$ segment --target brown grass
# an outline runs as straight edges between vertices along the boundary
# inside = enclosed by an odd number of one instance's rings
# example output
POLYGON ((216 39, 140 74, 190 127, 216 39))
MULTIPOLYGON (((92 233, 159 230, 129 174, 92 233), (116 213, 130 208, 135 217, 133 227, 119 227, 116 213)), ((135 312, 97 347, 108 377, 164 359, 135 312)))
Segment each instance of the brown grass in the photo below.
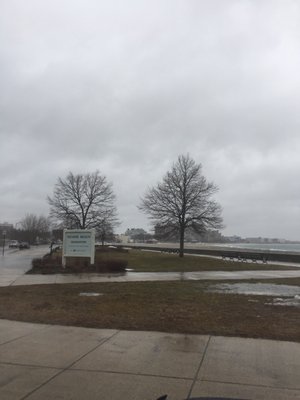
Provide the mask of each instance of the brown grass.
MULTIPOLYGON (((0 288, 0 318, 32 322, 104 328, 135 330, 143 330, 246 337, 287 340, 300 342, 300 321, 299 308, 294 307, 266 305, 272 298, 267 296, 253 296, 213 293, 207 292, 206 288, 213 282, 203 281, 182 281, 180 282, 153 282, 64 284, 5 287, 0 288), (83 292, 94 292, 101 293, 100 297, 82 297, 78 295, 83 292)), ((300 285, 300 279, 288 279, 275 282, 279 282, 300 285)), ((213 284, 220 283, 214 280, 213 284)))
MULTIPOLYGON (((230 261, 204 256, 186 255, 182 258, 180 258, 175 254, 137 250, 129 250, 128 254, 126 258, 128 261, 128 268, 132 268, 135 272, 180 272, 184 271, 188 272, 197 271, 225 271, 256 270, 274 270, 297 269, 297 267, 287 267, 279 265, 265 264, 258 262, 256 263, 251 261, 245 262, 230 261)), ((125 257, 121 254, 118 255, 114 254, 114 257, 125 257)))

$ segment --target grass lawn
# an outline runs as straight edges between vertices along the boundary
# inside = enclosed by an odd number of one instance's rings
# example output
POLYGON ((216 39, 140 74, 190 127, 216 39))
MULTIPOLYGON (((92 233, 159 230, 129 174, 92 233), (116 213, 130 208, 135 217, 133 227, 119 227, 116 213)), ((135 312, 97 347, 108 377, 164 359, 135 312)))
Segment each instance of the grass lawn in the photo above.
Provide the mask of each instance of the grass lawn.
MULTIPOLYGON (((107 266, 102 272, 110 272, 110 266, 113 267, 116 263, 120 262, 130 270, 137 272, 182 272, 205 271, 213 271, 270 270, 284 270, 299 269, 296 267, 291 267, 279 265, 266 264, 259 262, 246 262, 228 261, 207 256, 185 255, 182 259, 176 254, 132 249, 125 251, 99 247, 95 254, 95 264, 100 266, 102 265, 107 266)), ((81 267, 75 267, 78 259, 74 259, 74 267, 66 270, 62 269, 61 262, 61 251, 52 254, 51 259, 55 264, 48 268, 44 266, 36 266, 28 272, 37 274, 46 273, 98 272, 101 271, 101 267, 95 271, 93 268, 81 267)))
MULTIPOLYGON (((193 281, 179 281, 175 282, 92 283, 76 284, 63 284, 4 287, 0 287, 0 318, 23 321, 78 326, 134 330, 143 330, 246 337, 287 340, 300 342, 300 320, 299 307, 277 306, 265 304, 271 302, 272 297, 264 296, 250 296, 233 294, 213 293, 205 291, 209 285, 225 282, 193 281), (102 294, 97 297, 91 297, 79 296, 84 292, 94 292, 102 294)), ((296 285, 300 286, 300 279, 263 280, 265 282, 278 283, 296 285)))
POLYGON ((188 272, 199 271, 211 271, 215 270, 222 271, 255 270, 272 270, 297 269, 297 268, 266 264, 259 262, 255 263, 251 262, 239 262, 227 261, 210 257, 186 255, 182 258, 175 254, 171 254, 158 252, 137 250, 129 250, 128 253, 117 252, 111 251, 107 253, 97 253, 97 257, 106 259, 121 258, 128 260, 128 268, 132 269, 137 272, 180 272, 184 271, 188 272))

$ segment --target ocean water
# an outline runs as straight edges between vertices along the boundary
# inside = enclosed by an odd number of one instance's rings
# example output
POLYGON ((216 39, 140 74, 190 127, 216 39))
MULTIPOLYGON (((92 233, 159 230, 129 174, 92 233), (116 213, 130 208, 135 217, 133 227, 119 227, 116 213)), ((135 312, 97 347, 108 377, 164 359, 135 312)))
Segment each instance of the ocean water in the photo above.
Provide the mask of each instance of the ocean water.
POLYGON ((257 250, 261 250, 275 252, 273 251, 292 253, 300 253, 300 243, 292 243, 294 244, 289 243, 283 244, 285 243, 271 243, 267 244, 267 243, 260 244, 252 243, 232 243, 230 244, 226 244, 222 245, 222 246, 234 249, 240 249, 257 250))

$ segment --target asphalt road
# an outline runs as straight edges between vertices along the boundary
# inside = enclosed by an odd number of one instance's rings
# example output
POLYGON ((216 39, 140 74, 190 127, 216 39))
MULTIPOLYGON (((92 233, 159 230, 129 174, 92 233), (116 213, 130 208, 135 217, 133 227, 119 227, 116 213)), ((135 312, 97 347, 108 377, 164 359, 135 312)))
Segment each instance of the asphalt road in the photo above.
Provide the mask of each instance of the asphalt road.
POLYGON ((40 246, 34 246, 29 249, 22 250, 5 248, 4 255, 0 254, 0 278, 5 281, 5 276, 10 280, 14 277, 16 278, 23 275, 26 271, 30 269, 31 265, 31 261, 33 258, 42 256, 49 251, 49 245, 44 245, 40 246))

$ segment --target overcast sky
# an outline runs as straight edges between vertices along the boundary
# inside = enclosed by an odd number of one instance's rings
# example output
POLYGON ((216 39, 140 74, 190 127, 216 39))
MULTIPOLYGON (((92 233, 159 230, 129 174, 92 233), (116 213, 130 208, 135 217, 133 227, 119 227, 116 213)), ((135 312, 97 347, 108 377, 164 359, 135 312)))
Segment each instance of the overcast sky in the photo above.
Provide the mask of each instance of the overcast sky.
POLYGON ((69 171, 76 173, 92 172, 98 169, 113 183, 121 224, 120 231, 135 227, 149 228, 148 219, 136 208, 147 187, 157 183, 180 154, 188 153, 203 166, 203 174, 220 188, 214 199, 222 205, 225 228, 223 234, 230 235, 274 237, 300 239, 300 9, 300 2, 289 0, 181 0, 119 0, 0 0, 0 222, 16 223, 28 213, 48 215, 47 195, 51 195, 58 177, 65 177, 69 171))

